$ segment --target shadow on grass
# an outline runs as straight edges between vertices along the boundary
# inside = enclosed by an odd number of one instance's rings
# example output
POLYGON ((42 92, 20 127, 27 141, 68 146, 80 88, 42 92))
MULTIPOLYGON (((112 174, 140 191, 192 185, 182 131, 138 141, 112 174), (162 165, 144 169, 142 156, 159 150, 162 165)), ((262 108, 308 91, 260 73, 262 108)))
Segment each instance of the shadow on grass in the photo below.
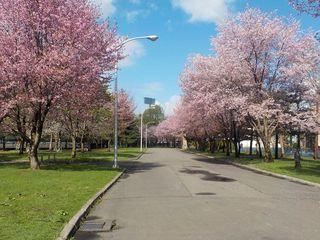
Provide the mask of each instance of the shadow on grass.
MULTIPOLYGON (((77 163, 78 164, 73 164, 55 163, 57 164, 43 165, 40 167, 40 171, 98 171, 115 170, 113 169, 112 168, 112 164, 103 164, 105 165, 99 164, 93 164, 89 163, 85 164, 81 164, 77 163)), ((0 164, 0 170, 3 169, 20 169, 29 170, 31 166, 27 163, 9 163, 7 164, 0 164)))
MULTIPOLYGON (((109 161, 110 162, 85 162, 81 163, 77 162, 71 164, 67 164, 59 162, 52 164, 41 165, 40 171, 102 171, 115 170, 112 168, 113 162, 109 161)), ((124 161, 119 161, 120 169, 116 169, 120 172, 122 168, 123 169, 128 169, 127 174, 133 174, 141 172, 148 171, 154 168, 162 166, 162 165, 155 163, 146 163, 137 161, 123 160, 124 161)), ((22 169, 26 170, 30 169, 30 165, 27 163, 9 163, 5 164, 0 164, 0 169, 18 169, 22 170, 22 169)))
MULTIPOLYGON (((114 153, 108 151, 104 149, 100 149, 98 150, 94 150, 86 152, 77 152, 76 162, 89 162, 108 161, 112 161, 114 153)), ((52 152, 44 150, 40 150, 38 154, 39 160, 42 160, 44 162, 50 162, 54 159, 58 162, 69 162, 71 159, 71 150, 65 150, 61 152, 52 152)), ((28 158, 26 153, 20 155, 15 151, 0 151, 0 163, 3 162, 18 161, 27 160, 28 158)), ((137 157, 139 154, 139 150, 135 149, 120 149, 118 154, 120 160, 123 159, 125 160, 137 157)))

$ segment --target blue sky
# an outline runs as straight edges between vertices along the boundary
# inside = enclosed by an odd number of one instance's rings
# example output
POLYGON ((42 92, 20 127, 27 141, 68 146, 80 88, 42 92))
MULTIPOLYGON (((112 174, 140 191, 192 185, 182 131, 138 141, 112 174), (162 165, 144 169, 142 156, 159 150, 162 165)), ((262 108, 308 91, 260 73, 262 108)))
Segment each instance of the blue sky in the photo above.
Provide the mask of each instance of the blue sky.
POLYGON ((299 14, 288 5, 288 0, 157 0, 91 0, 100 5, 104 17, 110 17, 113 21, 117 22, 119 34, 130 37, 153 34, 159 35, 160 39, 156 42, 141 41, 132 43, 127 46, 126 52, 128 56, 121 64, 121 69, 119 75, 119 86, 129 92, 133 98, 137 107, 136 112, 139 113, 146 107, 143 103, 143 97, 154 97, 164 108, 167 115, 171 113, 174 106, 178 100, 181 92, 179 86, 179 76, 189 56, 196 53, 207 55, 211 53, 210 38, 216 34, 216 24, 228 15, 233 15, 240 11, 244 11, 248 7, 256 7, 268 12, 276 10, 278 15, 285 16, 292 16, 300 20, 304 29, 312 28, 315 30, 320 29, 319 21, 309 16, 299 14))

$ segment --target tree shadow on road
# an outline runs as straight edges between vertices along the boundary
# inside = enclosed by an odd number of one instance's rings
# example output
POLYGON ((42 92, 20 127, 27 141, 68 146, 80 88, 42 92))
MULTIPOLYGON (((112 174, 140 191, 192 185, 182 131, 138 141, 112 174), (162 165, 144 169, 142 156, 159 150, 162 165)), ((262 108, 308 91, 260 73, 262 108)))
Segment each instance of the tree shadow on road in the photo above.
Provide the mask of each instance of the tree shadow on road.
POLYGON ((192 157, 192 160, 195 160, 201 162, 213 164, 225 165, 229 165, 231 164, 223 160, 210 158, 200 157, 192 157))
POLYGON ((130 166, 127 166, 127 170, 123 176, 121 177, 124 179, 128 178, 131 175, 148 171, 152 170, 152 169, 164 166, 163 164, 155 163, 150 163, 135 161, 136 162, 132 162, 130 166))
POLYGON ((203 180, 208 181, 225 182, 233 182, 237 180, 230 178, 221 176, 221 175, 216 173, 212 173, 208 171, 204 170, 196 170, 192 169, 186 168, 182 170, 179 172, 189 174, 202 175, 201 178, 203 180))

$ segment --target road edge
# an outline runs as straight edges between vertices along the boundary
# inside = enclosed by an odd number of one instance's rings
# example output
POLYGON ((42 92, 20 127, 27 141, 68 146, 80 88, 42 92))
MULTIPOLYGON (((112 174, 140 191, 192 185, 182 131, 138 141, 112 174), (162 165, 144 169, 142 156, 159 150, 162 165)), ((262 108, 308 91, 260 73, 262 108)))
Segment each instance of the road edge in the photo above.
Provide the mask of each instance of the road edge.
POLYGON ((117 182, 123 174, 124 174, 125 170, 121 170, 121 171, 112 181, 107 184, 97 193, 87 201, 85 205, 83 205, 81 209, 74 215, 66 225, 64 225, 63 229, 60 233, 58 238, 55 240, 66 240, 70 238, 76 231, 80 225, 81 222, 84 217, 86 217, 90 210, 99 199, 117 182))
MULTIPOLYGON (((254 172, 262 175, 269 176, 281 179, 290 180, 288 181, 293 182, 305 185, 316 187, 320 188, 320 184, 309 181, 286 175, 280 174, 275 173, 264 170, 250 166, 248 166, 234 162, 229 160, 226 160, 224 161, 230 164, 239 168, 254 172)), ((214 159, 214 157, 199 153, 191 152, 192 151, 181 150, 184 152, 191 154, 193 154, 211 159, 214 159)))

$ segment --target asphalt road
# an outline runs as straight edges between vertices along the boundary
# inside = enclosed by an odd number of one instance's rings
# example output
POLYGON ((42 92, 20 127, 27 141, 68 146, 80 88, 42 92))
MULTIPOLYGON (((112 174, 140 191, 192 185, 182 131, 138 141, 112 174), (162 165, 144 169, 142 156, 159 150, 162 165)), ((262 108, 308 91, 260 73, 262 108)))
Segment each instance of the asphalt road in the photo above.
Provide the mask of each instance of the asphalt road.
POLYGON ((284 180, 258 174, 226 164, 222 164, 213 160, 182 152, 175 149, 152 149, 132 165, 129 172, 124 175, 120 180, 104 197, 87 218, 88 220, 76 234, 75 239, 150 240, 198 240, 202 239, 229 240, 320 240, 320 189, 284 180))

